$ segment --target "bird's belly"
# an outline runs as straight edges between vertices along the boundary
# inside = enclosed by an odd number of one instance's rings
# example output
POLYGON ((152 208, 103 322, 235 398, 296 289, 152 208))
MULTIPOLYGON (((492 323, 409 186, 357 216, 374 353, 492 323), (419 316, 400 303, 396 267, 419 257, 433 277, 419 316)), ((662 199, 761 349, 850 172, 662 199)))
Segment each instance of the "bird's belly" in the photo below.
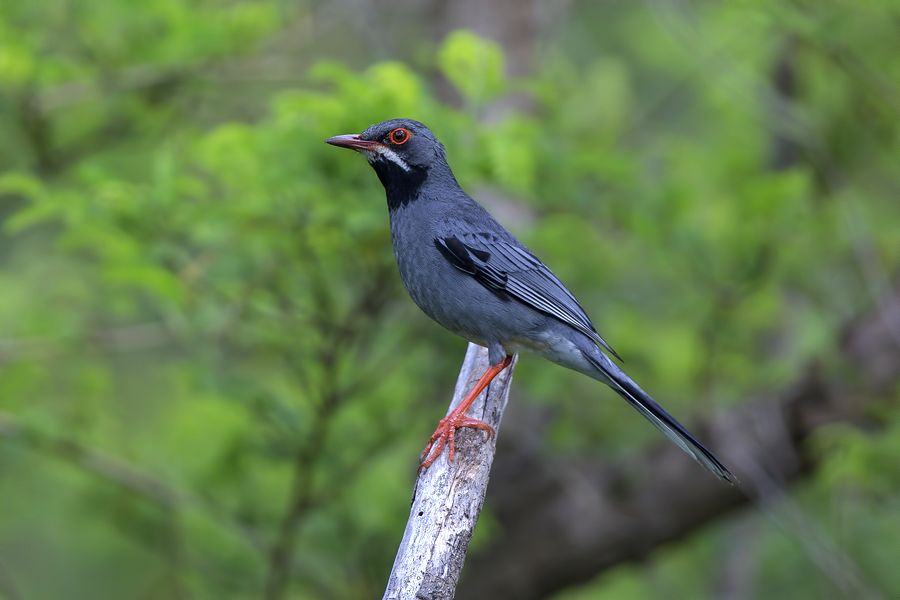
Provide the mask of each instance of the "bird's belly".
POLYGON ((504 346, 507 352, 518 352, 525 351, 534 353, 552 362, 588 375, 597 379, 597 371, 586 358, 579 345, 579 337, 586 346, 594 345, 587 337, 564 324, 557 322, 550 322, 546 328, 523 338, 514 338, 508 341, 504 346))
POLYGON ((455 268, 435 251, 438 261, 422 257, 418 263, 417 256, 408 254, 398 264, 406 288, 412 299, 424 313, 448 330, 472 342, 486 346, 496 342, 505 345, 515 339, 528 339, 530 333, 542 328, 545 317, 539 313, 527 309, 515 300, 490 290, 482 285, 471 276, 455 268))

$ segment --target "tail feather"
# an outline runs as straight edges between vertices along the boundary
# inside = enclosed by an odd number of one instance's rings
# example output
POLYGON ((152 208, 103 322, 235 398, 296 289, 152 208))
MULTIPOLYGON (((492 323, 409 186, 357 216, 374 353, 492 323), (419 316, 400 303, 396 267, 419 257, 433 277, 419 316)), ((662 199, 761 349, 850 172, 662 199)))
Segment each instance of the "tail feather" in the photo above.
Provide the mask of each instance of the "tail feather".
POLYGON ((598 351, 602 359, 594 356, 590 353, 583 352, 586 359, 602 373, 607 383, 667 437, 679 447, 707 469, 721 479, 732 484, 738 483, 736 477, 682 425, 645 392, 621 370, 598 351))

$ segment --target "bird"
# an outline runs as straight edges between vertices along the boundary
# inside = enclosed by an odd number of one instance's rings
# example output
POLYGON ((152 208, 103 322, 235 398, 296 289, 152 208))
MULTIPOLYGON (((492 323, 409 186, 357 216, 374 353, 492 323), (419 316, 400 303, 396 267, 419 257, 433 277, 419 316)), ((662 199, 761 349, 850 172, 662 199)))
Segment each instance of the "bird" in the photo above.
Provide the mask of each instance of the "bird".
POLYGON ((528 351, 606 384, 692 458, 724 482, 735 483, 736 477, 716 456, 625 373, 611 357, 622 359, 597 331, 582 306, 554 273, 461 188, 449 165, 444 146, 425 124, 401 117, 371 125, 361 133, 333 136, 325 143, 362 153, 385 188, 392 244, 401 279, 414 303, 428 316, 444 328, 488 350, 489 367, 459 405, 440 421, 420 457, 420 469, 428 469, 448 447, 448 463, 454 460, 456 430, 467 427, 494 434, 489 424, 464 414, 488 384, 511 363, 514 353, 528 351))

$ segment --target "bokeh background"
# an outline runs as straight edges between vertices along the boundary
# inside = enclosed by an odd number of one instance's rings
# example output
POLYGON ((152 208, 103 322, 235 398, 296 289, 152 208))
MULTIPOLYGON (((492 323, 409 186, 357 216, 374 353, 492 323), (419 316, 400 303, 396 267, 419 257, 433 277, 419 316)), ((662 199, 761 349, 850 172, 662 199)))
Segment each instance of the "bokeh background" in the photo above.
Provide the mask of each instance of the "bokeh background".
POLYGON ((900 365, 900 4, 890 1, 714 0, 425 2, 234 0, 4 0, 0 11, 0 598, 16 599, 379 598, 404 527, 418 452, 448 402, 465 344, 423 317, 404 294, 393 264, 382 188, 363 159, 324 145, 322 139, 399 115, 423 120, 442 138, 459 181, 566 280, 636 378, 741 473, 745 491, 722 490, 602 385, 526 355, 518 366, 487 501, 457 597, 588 599, 699 598, 900 598, 900 411, 897 406, 900 365))

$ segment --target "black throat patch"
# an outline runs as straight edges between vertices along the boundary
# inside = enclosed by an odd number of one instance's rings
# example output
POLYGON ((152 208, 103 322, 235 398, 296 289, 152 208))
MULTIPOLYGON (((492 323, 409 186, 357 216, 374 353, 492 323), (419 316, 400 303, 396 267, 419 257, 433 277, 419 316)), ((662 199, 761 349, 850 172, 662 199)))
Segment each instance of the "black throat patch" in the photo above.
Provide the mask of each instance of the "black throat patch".
POLYGON ((372 166, 385 189, 388 206, 392 211, 405 205, 415 200, 422 185, 427 175, 427 169, 414 167, 407 171, 389 160, 378 160, 371 163, 372 166))

